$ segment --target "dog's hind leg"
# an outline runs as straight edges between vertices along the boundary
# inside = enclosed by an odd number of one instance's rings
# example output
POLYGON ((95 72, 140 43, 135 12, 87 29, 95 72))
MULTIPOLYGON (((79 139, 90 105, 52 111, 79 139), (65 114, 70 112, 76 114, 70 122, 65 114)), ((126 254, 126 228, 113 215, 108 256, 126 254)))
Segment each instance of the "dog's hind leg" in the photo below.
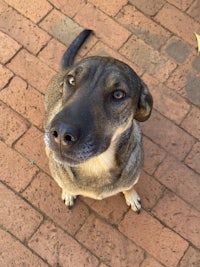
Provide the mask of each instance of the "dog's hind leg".
POLYGON ((131 206, 131 209, 138 213, 140 213, 141 209, 141 201, 139 196, 135 190, 133 186, 131 189, 123 192, 124 196, 125 196, 126 202, 128 206, 131 206))
POLYGON ((74 204, 74 200, 78 197, 73 195, 72 195, 68 192, 66 190, 62 189, 62 200, 64 201, 65 205, 69 207, 70 209, 74 204))

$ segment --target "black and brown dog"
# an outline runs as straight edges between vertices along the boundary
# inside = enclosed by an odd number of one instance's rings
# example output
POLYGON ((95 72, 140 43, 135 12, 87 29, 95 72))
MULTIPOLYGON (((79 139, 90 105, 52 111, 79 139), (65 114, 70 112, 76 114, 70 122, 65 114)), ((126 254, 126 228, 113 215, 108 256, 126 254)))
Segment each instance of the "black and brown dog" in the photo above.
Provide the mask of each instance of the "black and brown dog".
POLYGON ((147 87, 133 70, 126 64, 116 59, 109 57, 100 57, 98 56, 86 58, 73 66, 73 60, 79 48, 90 33, 90 30, 84 30, 73 42, 63 56, 62 63, 62 71, 55 75, 51 81, 46 92, 45 105, 45 117, 44 124, 45 134, 46 152, 49 159, 49 164, 52 175, 55 180, 62 189, 62 198, 67 206, 72 206, 75 198, 79 195, 87 196, 96 199, 102 199, 123 191, 127 203, 135 211, 139 212, 141 208, 140 198, 133 187, 138 181, 143 163, 142 136, 140 127, 136 121, 144 121, 148 119, 151 113, 153 102, 147 87))

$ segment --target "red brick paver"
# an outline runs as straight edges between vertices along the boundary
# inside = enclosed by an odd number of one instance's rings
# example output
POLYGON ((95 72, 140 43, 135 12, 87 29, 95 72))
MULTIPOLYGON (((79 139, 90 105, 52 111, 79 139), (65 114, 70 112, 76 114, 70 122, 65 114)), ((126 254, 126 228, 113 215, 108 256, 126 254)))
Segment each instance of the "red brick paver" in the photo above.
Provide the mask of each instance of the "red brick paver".
POLYGON ((2 244, 1 249, 0 266, 18 266, 16 267, 25 266, 33 266, 48 267, 48 266, 41 258, 37 256, 31 251, 27 248, 14 237, 7 232, 1 229, 0 230, 0 238, 3 245, 2 244))
POLYGON ((45 0, 41 1, 39 0, 28 2, 30 1, 19 1, 21 2, 14 0, 8 0, 4 1, 6 2, 11 6, 17 10, 23 15, 31 20, 36 23, 39 21, 51 10, 52 6, 45 0))
POLYGON ((111 47, 117 49, 121 47, 126 41, 130 35, 131 33, 125 28, 124 28, 113 19, 109 17, 92 5, 88 4, 79 11, 75 18, 75 19, 80 25, 82 21, 82 23, 83 27, 90 28, 92 28, 95 32, 98 37, 111 47), (109 27, 105 27, 105 25, 109 25, 109 27), (115 32, 115 34, 112 33, 115 32))
POLYGON ((41 128, 42 128, 43 123, 44 107, 43 102, 44 104, 44 96, 39 92, 25 82, 25 81, 18 77, 14 77, 7 88, 1 92, 0 97, 1 100, 5 103, 24 117, 31 121, 34 124, 41 128), (14 99, 13 95, 15 95, 14 99))
POLYGON ((95 257, 75 240, 62 230, 55 226, 49 222, 44 222, 42 226, 38 230, 29 241, 28 245, 37 252, 52 266, 79 266, 98 267, 98 259, 95 257))
POLYGON ((34 54, 40 51, 40 50, 46 43, 50 38, 50 37, 46 32, 41 29, 35 24, 21 14, 16 11, 9 6, 2 0, 0 2, 1 7, 0 26, 0 30, 3 32, 7 34, 18 42, 34 54))
POLYGON ((137 246, 129 240, 128 240, 120 233, 109 225, 101 221, 93 215, 87 220, 85 224, 81 229, 76 236, 78 240, 82 243, 94 253, 102 260, 107 264, 111 266, 139 266, 144 258, 144 252, 137 246))
POLYGON ((175 233, 169 229, 165 227, 156 219, 152 217, 148 214, 144 212, 139 216, 131 211, 129 211, 119 227, 119 230, 127 236, 127 237, 147 251, 156 258, 162 263, 166 266, 172 267, 177 265, 179 260, 183 255, 188 246, 187 242, 175 233))
POLYGON ((40 0, 34 1, 0 0, 0 267, 27 266, 69 267, 73 266, 110 267, 200 267, 200 80, 200 56, 197 52, 197 42, 194 33, 200 34, 200 5, 198 0, 129 0, 76 0, 40 0), (45 92, 50 79, 60 68, 59 64, 63 53, 78 33, 85 28, 91 28, 94 32, 79 51, 76 60, 93 55, 107 55, 115 57, 129 64, 142 78, 148 86, 154 98, 154 108, 151 118, 146 122, 141 124, 144 135, 144 168, 136 188, 142 199, 143 210, 138 216, 126 204, 122 194, 99 201, 83 197, 78 198, 73 209, 67 209, 61 199, 61 190, 51 177, 44 149, 43 133, 44 99, 45 92))
POLYGON ((40 209, 43 212, 54 220, 57 224, 61 225, 63 229, 67 230, 69 233, 74 234, 84 223, 89 213, 88 207, 78 200, 75 207, 71 210, 67 209, 65 205, 63 205, 63 201, 61 199, 61 190, 54 182, 50 177, 43 173, 39 173, 34 180, 30 186, 24 191, 23 196, 36 207, 40 209))

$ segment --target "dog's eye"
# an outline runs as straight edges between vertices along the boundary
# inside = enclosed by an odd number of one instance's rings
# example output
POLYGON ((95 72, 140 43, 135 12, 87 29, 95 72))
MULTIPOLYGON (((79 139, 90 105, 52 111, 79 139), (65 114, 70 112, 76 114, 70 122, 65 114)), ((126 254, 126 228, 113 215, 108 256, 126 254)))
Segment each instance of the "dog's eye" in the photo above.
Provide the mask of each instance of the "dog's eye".
POLYGON ((74 87, 76 84, 76 80, 74 76, 70 75, 67 77, 67 83, 72 86, 74 87))
POLYGON ((126 93, 122 90, 117 90, 113 92, 112 95, 114 99, 118 100, 123 99, 126 95, 126 93))

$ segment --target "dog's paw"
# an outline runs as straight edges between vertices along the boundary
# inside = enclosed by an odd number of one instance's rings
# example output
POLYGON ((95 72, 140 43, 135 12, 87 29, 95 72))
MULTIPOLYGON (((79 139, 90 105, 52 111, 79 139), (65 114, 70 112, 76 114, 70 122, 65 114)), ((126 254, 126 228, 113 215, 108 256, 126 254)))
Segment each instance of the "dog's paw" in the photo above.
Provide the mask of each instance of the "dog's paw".
POLYGON ((63 190, 62 193, 62 200, 64 201, 65 205, 69 207, 70 209, 74 204, 74 200, 75 200, 77 196, 72 195, 67 192, 63 190))
POLYGON ((131 208, 132 210, 138 213, 140 213, 141 209, 141 201, 139 196, 135 190, 134 189, 130 189, 132 190, 124 191, 123 193, 125 197, 127 205, 132 207, 131 208))

